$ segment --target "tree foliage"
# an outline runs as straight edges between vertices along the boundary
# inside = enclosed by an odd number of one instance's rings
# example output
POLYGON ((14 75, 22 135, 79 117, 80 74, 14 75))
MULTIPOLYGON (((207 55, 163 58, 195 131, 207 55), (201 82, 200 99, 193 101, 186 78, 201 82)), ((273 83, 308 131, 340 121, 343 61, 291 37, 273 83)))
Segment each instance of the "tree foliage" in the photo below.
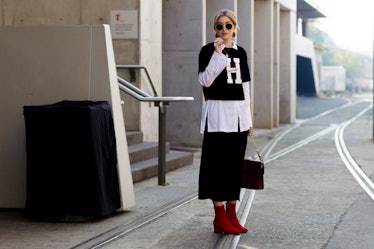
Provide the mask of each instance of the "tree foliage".
POLYGON ((334 66, 338 65, 342 66, 346 69, 346 73, 347 77, 352 78, 360 78, 364 77, 365 72, 365 68, 364 63, 368 60, 367 56, 361 54, 357 52, 347 50, 339 48, 329 34, 319 29, 317 22, 309 22, 308 25, 308 32, 307 37, 311 39, 315 42, 327 48, 322 54, 322 60, 323 65, 328 66, 334 66))

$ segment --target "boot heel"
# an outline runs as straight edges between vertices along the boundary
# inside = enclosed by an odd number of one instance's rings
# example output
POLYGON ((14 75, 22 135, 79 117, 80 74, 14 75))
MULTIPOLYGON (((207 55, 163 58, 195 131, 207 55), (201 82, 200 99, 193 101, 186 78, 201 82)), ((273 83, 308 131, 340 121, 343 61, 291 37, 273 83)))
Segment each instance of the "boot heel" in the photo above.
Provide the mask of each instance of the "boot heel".
POLYGON ((219 227, 215 225, 214 226, 214 233, 221 233, 222 231, 223 230, 219 227))

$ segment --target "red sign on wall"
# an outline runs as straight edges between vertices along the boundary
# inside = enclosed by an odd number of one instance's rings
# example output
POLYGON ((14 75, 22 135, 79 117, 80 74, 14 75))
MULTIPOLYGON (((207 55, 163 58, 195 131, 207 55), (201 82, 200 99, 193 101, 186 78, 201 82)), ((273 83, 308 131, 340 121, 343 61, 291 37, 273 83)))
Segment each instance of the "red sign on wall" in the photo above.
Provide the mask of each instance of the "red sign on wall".
POLYGON ((111 24, 112 38, 115 39, 137 39, 138 37, 138 11, 136 10, 112 10, 111 13, 111 24))

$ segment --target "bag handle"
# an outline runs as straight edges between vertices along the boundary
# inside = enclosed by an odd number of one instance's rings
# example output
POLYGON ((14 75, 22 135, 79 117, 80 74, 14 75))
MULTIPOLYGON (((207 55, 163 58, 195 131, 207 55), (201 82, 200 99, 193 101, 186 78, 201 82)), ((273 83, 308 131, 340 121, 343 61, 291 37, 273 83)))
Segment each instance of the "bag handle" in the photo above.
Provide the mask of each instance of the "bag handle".
POLYGON ((258 148, 255 142, 255 140, 253 134, 254 133, 251 133, 249 134, 251 142, 254 147, 259 158, 261 163, 261 167, 264 168, 264 161, 258 148))

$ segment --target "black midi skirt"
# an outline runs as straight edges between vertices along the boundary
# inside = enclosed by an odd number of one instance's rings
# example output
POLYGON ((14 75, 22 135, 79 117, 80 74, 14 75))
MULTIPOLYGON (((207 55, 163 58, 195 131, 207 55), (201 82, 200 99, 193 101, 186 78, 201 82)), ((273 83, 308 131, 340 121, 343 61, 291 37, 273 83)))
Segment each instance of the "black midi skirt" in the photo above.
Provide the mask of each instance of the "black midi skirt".
POLYGON ((198 199, 211 199, 214 201, 224 201, 239 200, 242 171, 243 162, 247 143, 248 131, 243 132, 234 132, 230 133, 220 132, 204 132, 200 170, 199 177, 199 184, 198 199))

